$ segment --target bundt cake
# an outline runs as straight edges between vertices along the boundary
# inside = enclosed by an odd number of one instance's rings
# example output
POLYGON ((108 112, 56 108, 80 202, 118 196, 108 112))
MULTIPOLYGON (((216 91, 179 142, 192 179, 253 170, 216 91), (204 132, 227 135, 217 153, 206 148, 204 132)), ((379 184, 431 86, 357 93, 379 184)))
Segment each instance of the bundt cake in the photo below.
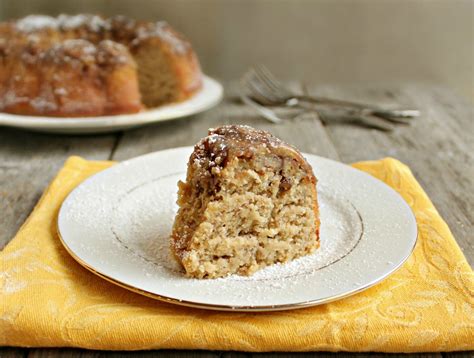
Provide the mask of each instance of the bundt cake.
POLYGON ((319 214, 316 187, 316 179, 309 164, 297 150, 269 133, 246 126, 229 125, 209 130, 209 134, 196 145, 188 163, 186 182, 178 182, 178 210, 170 239, 172 251, 178 262, 183 266, 187 276, 197 278, 212 278, 223 277, 231 274, 250 275, 260 268, 276 263, 282 263, 310 253, 319 247, 319 214))
POLYGON ((106 18, 94 15, 59 16, 55 17, 32 15, 19 20, 0 23, 0 112, 30 115, 65 116, 96 116, 137 112, 141 110, 187 99, 202 86, 202 76, 198 60, 189 42, 164 22, 137 21, 121 16, 106 18))

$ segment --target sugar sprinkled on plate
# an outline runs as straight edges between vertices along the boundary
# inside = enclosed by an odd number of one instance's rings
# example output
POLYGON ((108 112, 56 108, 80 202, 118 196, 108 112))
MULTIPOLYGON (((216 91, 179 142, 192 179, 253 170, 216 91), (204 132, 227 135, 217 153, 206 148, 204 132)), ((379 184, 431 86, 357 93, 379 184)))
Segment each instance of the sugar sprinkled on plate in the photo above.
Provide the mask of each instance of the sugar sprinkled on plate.
POLYGON ((169 237, 176 209, 174 187, 171 183, 176 182, 177 178, 170 177, 162 180, 152 181, 128 193, 116 203, 111 220, 111 227, 117 240, 123 245, 134 255, 153 265, 150 270, 159 270, 161 274, 173 277, 181 277, 183 284, 198 281, 201 285, 214 281, 224 282, 231 281, 274 281, 271 287, 278 288, 278 280, 286 279, 296 276, 308 274, 332 264, 346 255, 357 245, 362 233, 362 225, 356 209, 345 199, 340 197, 336 198, 326 190, 320 190, 319 195, 321 218, 321 248, 311 254, 286 263, 272 265, 258 271, 251 276, 232 275, 212 280, 199 280, 186 277, 172 256, 170 249, 169 237))

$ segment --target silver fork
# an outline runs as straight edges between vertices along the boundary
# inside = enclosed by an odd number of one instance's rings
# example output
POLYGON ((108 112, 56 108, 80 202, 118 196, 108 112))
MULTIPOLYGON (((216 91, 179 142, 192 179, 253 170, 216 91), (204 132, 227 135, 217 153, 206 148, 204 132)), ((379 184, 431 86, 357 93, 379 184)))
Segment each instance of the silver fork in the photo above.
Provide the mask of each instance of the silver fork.
MULTIPOLYGON (((316 114, 322 117, 323 121, 329 118, 333 121, 336 120, 342 121, 359 123, 365 126, 373 128, 384 131, 390 131, 394 129, 393 125, 389 123, 376 118, 372 118, 369 116, 361 116, 348 114, 335 116, 319 111, 316 114)), ((263 106, 248 96, 241 90, 240 93, 240 97, 243 102, 248 105, 255 109, 261 116, 270 121, 278 124, 287 119, 288 118, 283 118, 278 115, 270 109, 263 106)))
POLYGON ((403 109, 399 110, 387 109, 383 109, 376 106, 348 101, 321 97, 302 95, 295 94, 281 84, 271 72, 264 66, 259 66, 245 73, 243 78, 242 85, 250 92, 250 96, 257 102, 262 105, 268 105, 303 106, 304 103, 308 103, 346 108, 354 115, 363 116, 375 116, 390 121, 398 123, 407 123, 407 119, 411 119, 420 115, 420 111, 412 109, 403 109))

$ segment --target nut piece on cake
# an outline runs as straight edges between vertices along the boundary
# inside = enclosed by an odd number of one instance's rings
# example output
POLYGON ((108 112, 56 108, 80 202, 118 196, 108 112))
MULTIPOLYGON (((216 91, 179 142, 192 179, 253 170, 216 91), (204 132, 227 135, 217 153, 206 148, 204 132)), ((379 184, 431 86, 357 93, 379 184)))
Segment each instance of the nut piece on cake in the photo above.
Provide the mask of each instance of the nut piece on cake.
POLYGON ((172 251, 185 270, 188 277, 211 278, 223 277, 231 274, 250 275, 259 269, 272 264, 285 262, 310 253, 319 247, 319 214, 316 187, 316 180, 311 167, 298 150, 267 132, 246 126, 230 125, 209 130, 209 134, 196 145, 189 160, 186 182, 179 182, 178 204, 179 210, 175 219, 171 240, 172 251))

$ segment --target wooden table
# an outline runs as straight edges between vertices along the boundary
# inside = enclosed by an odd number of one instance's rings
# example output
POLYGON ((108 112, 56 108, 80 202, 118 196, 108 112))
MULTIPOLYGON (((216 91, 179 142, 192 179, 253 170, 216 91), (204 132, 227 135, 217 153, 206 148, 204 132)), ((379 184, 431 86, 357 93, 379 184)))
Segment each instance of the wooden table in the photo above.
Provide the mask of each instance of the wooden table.
MULTIPOLYGON (((401 105, 421 109, 424 115, 409 126, 398 126, 391 134, 348 124, 325 124, 314 114, 303 115, 279 125, 271 124, 260 117, 251 109, 241 104, 235 97, 235 83, 227 83, 226 88, 226 99, 217 107, 205 113, 190 118, 113 134, 90 136, 68 136, 41 134, 0 127, 0 247, 6 245, 27 217, 47 185, 69 156, 79 155, 92 160, 123 160, 154 151, 193 144, 206 133, 207 128, 228 123, 249 125, 268 130, 304 151, 348 163, 391 156, 407 163, 448 224, 471 265, 474 263, 474 190, 474 129, 473 106, 444 87, 411 84, 381 87, 371 86, 316 86, 300 83, 290 83, 292 87, 306 93, 387 105, 401 105)), ((125 356, 126 352, 102 352, 68 349, 30 349, 2 348, 0 356, 9 357, 76 357, 125 356)), ((139 356, 206 357, 240 357, 255 356, 264 357, 270 354, 252 354, 231 352, 173 351, 135 352, 139 356)), ((459 353, 442 353, 415 355, 426 357, 473 357, 472 352, 459 353)), ((332 355, 325 353, 301 354, 281 353, 281 357, 317 355, 321 356, 332 355)), ((371 354, 343 354, 358 357, 366 356, 371 354)))

